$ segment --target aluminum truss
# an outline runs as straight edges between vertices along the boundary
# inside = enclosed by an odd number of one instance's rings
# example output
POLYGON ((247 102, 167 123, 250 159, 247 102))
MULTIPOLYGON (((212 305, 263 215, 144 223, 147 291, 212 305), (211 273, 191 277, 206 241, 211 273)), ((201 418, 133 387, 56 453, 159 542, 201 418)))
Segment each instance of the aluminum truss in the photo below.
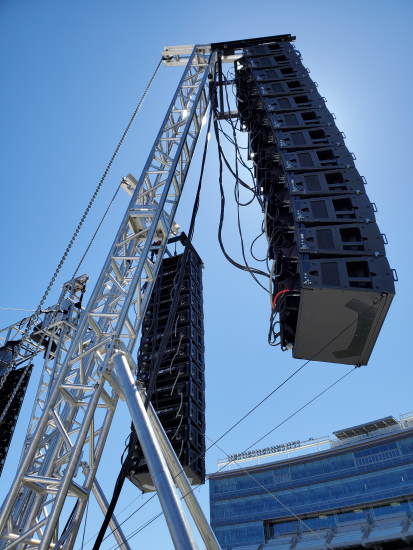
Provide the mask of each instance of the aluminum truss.
POLYGON ((7 549, 14 547, 46 550, 57 546, 72 550, 106 441, 120 392, 110 375, 112 354, 118 346, 129 353, 133 350, 171 230, 176 210, 208 105, 207 77, 213 62, 204 48, 194 47, 159 133, 138 182, 131 177, 126 178, 125 185, 134 192, 88 304, 82 314, 67 351, 63 349, 56 366, 57 375, 48 387, 47 399, 41 417, 33 419, 34 433, 29 433, 28 444, 0 516, 0 535, 7 549), (58 532, 58 522, 69 496, 73 499, 73 512, 63 532, 58 532), (87 463, 86 476, 79 467, 81 460, 87 463))
POLYGON ((64 284, 57 305, 48 309, 41 323, 34 327, 31 337, 42 340, 45 358, 41 375, 36 394, 24 447, 25 450, 30 443, 34 431, 48 401, 48 396, 53 385, 53 381, 59 373, 59 368, 62 354, 66 353, 77 328, 81 311, 81 302, 86 289, 87 275, 82 275, 71 280, 64 284))
MULTIPOLYGON (((75 329, 80 311, 80 305, 88 277, 83 275, 65 283, 62 288, 57 304, 42 311, 42 315, 29 333, 27 333, 27 326, 32 322, 34 315, 20 321, 0 330, 0 344, 6 347, 9 342, 17 343, 12 352, 7 370, 21 368, 30 363, 34 357, 43 351, 45 359, 40 381, 37 392, 33 409, 31 425, 29 430, 31 434, 33 422, 43 407, 46 400, 46 393, 50 385, 50 381, 55 372, 56 357, 65 339, 69 328, 75 329)), ((7 408, 7 403, 5 409, 0 415, 0 425, 7 408)), ((18 390, 16 386, 14 393, 18 390)), ((9 396, 11 401, 13 396, 9 396)))
MULTIPOLYGON (((64 284, 57 304, 46 309, 43 316, 28 335, 24 336, 26 332, 22 331, 23 339, 21 349, 32 349, 35 353, 44 352, 44 362, 32 410, 31 418, 22 451, 20 461, 22 461, 29 446, 36 426, 47 405, 50 392, 53 386, 53 381, 58 377, 62 355, 66 353, 77 328, 81 311, 81 303, 86 288, 87 276, 83 275, 71 280, 64 284)), ((33 495, 26 486, 20 493, 13 511, 13 516, 26 519, 35 505, 39 495, 33 495)), ((44 472, 45 464, 40 467, 44 472)), ((18 357, 13 361, 18 362, 18 357)))
POLYGON ((14 368, 22 367, 43 350, 43 347, 29 339, 22 340, 25 332, 24 325, 29 321, 30 317, 21 320, 0 330, 0 346, 7 346, 7 342, 17 342, 22 341, 20 345, 15 346, 13 352, 10 352, 10 366, 7 367, 7 370, 11 370, 14 368))

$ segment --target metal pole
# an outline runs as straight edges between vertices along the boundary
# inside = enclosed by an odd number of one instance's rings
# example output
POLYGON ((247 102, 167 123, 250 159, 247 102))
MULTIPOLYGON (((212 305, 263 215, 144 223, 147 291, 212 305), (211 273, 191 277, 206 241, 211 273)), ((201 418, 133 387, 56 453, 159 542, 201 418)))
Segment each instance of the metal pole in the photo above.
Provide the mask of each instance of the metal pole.
MULTIPOLYGON (((117 520, 115 515, 113 514, 109 522, 110 528, 119 546, 123 550, 131 550, 126 538, 117 520)), ((100 485, 95 477, 92 487, 92 491, 100 508, 101 508, 103 515, 106 515, 109 504, 106 498, 100 485)))
MULTIPOLYGON (((185 502, 208 550, 222 550, 209 523, 206 518, 200 505, 193 493, 193 490, 174 450, 155 412, 151 403, 149 403, 148 410, 148 415, 172 475, 173 480, 180 491, 185 502)), ((143 400, 145 395, 142 395, 143 400)))
POLYGON ((172 477, 149 419, 139 391, 136 385, 125 354, 119 351, 113 357, 113 374, 121 389, 131 415, 134 427, 145 456, 151 476, 154 482, 174 545, 177 550, 198 550, 183 512, 180 501, 175 492, 172 477))

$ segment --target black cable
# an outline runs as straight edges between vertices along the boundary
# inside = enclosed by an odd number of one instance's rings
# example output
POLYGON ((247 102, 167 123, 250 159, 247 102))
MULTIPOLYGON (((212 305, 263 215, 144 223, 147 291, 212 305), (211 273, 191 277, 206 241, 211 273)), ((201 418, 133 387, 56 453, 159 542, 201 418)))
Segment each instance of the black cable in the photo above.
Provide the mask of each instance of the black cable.
MULTIPOLYGON (((223 130, 222 125, 220 120, 218 120, 219 130, 220 132, 225 138, 235 149, 237 156, 238 160, 243 167, 248 171, 252 179, 253 187, 250 186, 246 183, 240 178, 238 178, 238 182, 249 191, 253 194, 253 198, 249 202, 244 204, 246 205, 250 204, 254 199, 257 199, 261 206, 262 201, 258 192, 257 194, 256 184, 252 169, 247 165, 242 157, 241 149, 246 149, 239 145, 236 137, 235 140, 232 138, 223 130)), ((232 121, 230 121, 232 129, 236 128, 232 123, 232 121)), ((233 172, 231 166, 230 172, 235 176, 233 172)))
MULTIPOLYGON (((231 126, 233 135, 231 140, 235 147, 235 177, 234 194, 237 207, 237 226, 240 239, 242 256, 246 267, 250 269, 246 256, 240 216, 240 206, 249 206, 257 196, 256 190, 251 190, 253 196, 251 200, 244 203, 240 203, 239 180, 240 182, 238 162, 240 161, 243 166, 251 172, 249 167, 245 163, 242 158, 239 148, 236 132, 237 130, 231 118, 227 119, 231 126)), ((229 100, 227 86, 225 86, 225 93, 228 112, 230 112, 231 108, 229 100)), ((249 271, 254 280, 267 292, 269 292, 257 279, 253 273, 249 271)))
POLYGON ((266 257, 267 258, 257 258, 254 253, 253 250, 254 245, 264 234, 265 236, 265 232, 263 229, 253 240, 250 246, 250 253, 254 260, 260 262, 264 262, 268 260, 268 253, 266 257))
MULTIPOLYGON (((245 206, 249 205, 255 199, 257 200, 262 208, 263 202, 256 184, 256 180, 254 176, 253 170, 247 165, 242 157, 241 148, 238 143, 236 136, 236 128, 233 123, 231 119, 227 122, 229 122, 233 131, 235 135, 234 139, 229 136, 222 128, 220 120, 218 123, 218 127, 219 131, 226 139, 230 144, 234 146, 236 153, 236 157, 238 161, 248 172, 251 178, 252 182, 252 187, 246 183, 245 183, 243 179, 238 176, 237 182, 253 194, 252 199, 245 204, 245 206)), ((232 175, 236 178, 235 172, 234 172, 232 167, 228 161, 223 151, 222 152, 225 164, 232 175)))
POLYGON ((252 267, 248 267, 237 262, 228 254, 223 243, 222 234, 222 230, 224 221, 225 203, 225 195, 223 185, 223 164, 222 160, 224 157, 222 153, 222 148, 220 142, 218 126, 216 119, 214 119, 214 126, 215 134, 218 146, 219 156, 219 184, 221 199, 220 217, 218 231, 218 241, 222 252, 227 260, 233 265, 239 269, 245 271, 270 278, 270 275, 258 269, 252 267))
POLYGON ((98 550, 103 542, 106 530, 109 524, 120 495, 126 477, 126 473, 129 466, 128 463, 128 459, 126 459, 121 468, 116 481, 111 500, 109 504, 103 521, 98 534, 94 543, 92 550, 98 550))
POLYGON ((205 140, 200 173, 196 195, 188 232, 187 242, 183 253, 179 261, 173 287, 171 294, 173 297, 168 313, 168 317, 166 323, 158 349, 152 356, 152 364, 149 383, 146 392, 145 407, 147 407, 154 391, 158 372, 170 337, 178 306, 179 299, 183 282, 185 275, 185 269, 189 255, 195 226, 196 217, 198 212, 206 158, 208 149, 209 135, 212 119, 212 108, 209 115, 207 130, 205 140))
POLYGON ((120 522, 118 526, 105 537, 102 542, 106 540, 117 530, 132 517, 138 512, 152 500, 158 495, 155 491, 152 495, 128 516, 121 522, 120 522))
POLYGON ((85 518, 83 530, 82 537, 81 546, 81 550, 83 550, 84 546, 84 542, 86 529, 88 516, 89 504, 89 499, 88 499, 86 507, 85 518))
POLYGON ((206 448, 205 453, 213 447, 227 435, 256 410, 273 395, 280 389, 290 380, 295 376, 309 364, 310 360, 305 362, 272 390, 260 401, 255 405, 229 428, 214 441, 211 445, 206 448))
MULTIPOLYGON (((250 269, 246 256, 245 251, 244 238, 242 232, 240 212, 239 192, 238 179, 238 167, 237 156, 236 159, 236 171, 237 177, 235 185, 234 190, 237 206, 237 227, 240 239, 242 257, 244 261, 246 267, 250 269)), ((271 293, 267 288, 263 286, 256 276, 252 271, 248 271, 258 285, 264 289, 267 293, 271 293)))
MULTIPOLYGON (((240 160, 241 164, 251 172, 249 167, 245 163, 240 152, 236 133, 237 129, 230 117, 229 122, 232 128, 233 136, 233 142, 235 146, 235 170, 236 176, 234 188, 234 194, 237 207, 237 226, 240 239, 242 255, 245 264, 249 269, 249 267, 245 252, 244 240, 242 232, 240 213, 240 206, 247 206, 253 202, 254 198, 259 198, 255 189, 253 197, 250 201, 241 204, 240 199, 239 180, 238 161, 240 160)), ((268 289, 264 287, 252 272, 250 272, 251 275, 260 287, 261 286, 268 293, 270 293, 268 289)), ((225 90, 228 110, 230 111, 230 104, 227 89, 225 86, 225 90)))
POLYGON ((280 331, 276 332, 275 328, 277 325, 280 326, 280 321, 275 319, 276 315, 276 312, 272 310, 271 313, 270 319, 270 323, 268 335, 268 344, 274 347, 282 345, 281 344, 281 343, 278 339, 281 333, 280 331))
MULTIPOLYGON (((235 179, 236 185, 241 184, 257 196, 256 190, 247 185, 239 178, 238 169, 238 152, 236 152, 236 166, 234 171, 227 160, 220 141, 220 131, 217 113, 216 99, 213 95, 212 102, 213 108, 216 115, 214 118, 214 130, 218 148, 219 158, 219 184, 221 199, 220 217, 218 231, 218 241, 221 249, 226 259, 233 265, 239 269, 249 272, 260 286, 268 293, 268 289, 261 284, 253 275, 261 275, 270 278, 270 275, 261 270, 249 266, 245 256, 244 244, 240 225, 239 210, 238 213, 238 228, 240 235, 243 258, 246 265, 242 265, 232 258, 227 252, 223 243, 222 232, 225 214, 225 194, 223 186, 223 161, 235 179)), ((235 130, 233 129, 234 134, 233 143, 237 143, 235 130)), ((227 102, 229 106, 229 100, 227 95, 227 102)), ((239 208, 239 200, 236 200, 238 206, 239 208)))
MULTIPOLYGON (((210 98, 214 106, 214 109, 217 115, 218 125, 219 130, 224 136, 235 148, 237 153, 238 159, 242 165, 246 168, 250 175, 253 183, 253 187, 251 187, 247 184, 240 178, 238 178, 239 183, 244 187, 250 191, 255 194, 257 199, 261 204, 259 195, 256 191, 256 185, 254 176, 253 172, 249 166, 243 161, 240 149, 243 149, 239 145, 235 134, 234 138, 232 138, 223 130, 222 126, 221 121, 218 117, 218 113, 216 105, 216 102, 214 102, 214 98, 210 98)), ((231 166, 227 160, 224 153, 223 154, 225 163, 228 169, 232 174, 235 178, 235 174, 231 166)), ((226 90, 226 100, 228 111, 231 111, 228 94, 226 90)), ((236 128, 233 123, 232 118, 225 120, 231 125, 232 129, 236 128)))
POLYGON ((121 456, 121 465, 122 465, 125 459, 124 458, 125 454, 128 450, 129 445, 130 443, 131 437, 131 433, 129 433, 129 435, 125 438, 124 442, 124 446, 125 446, 124 450, 121 456))
MULTIPOLYGON (((232 139, 225 134, 229 140, 235 147, 237 156, 240 163, 249 173, 253 182, 255 193, 255 197, 262 207, 262 202, 260 194, 257 190, 256 178, 254 176, 253 170, 246 163, 243 158, 242 154, 241 149, 245 149, 248 150, 248 147, 244 148, 239 145, 237 137, 237 132, 241 130, 237 129, 236 121, 235 124, 231 116, 227 121, 230 125, 232 129, 233 137, 232 139)), ((225 91, 227 107, 229 112, 231 111, 229 98, 228 93, 227 86, 225 86, 225 91)), ((224 81, 227 82, 227 79, 224 75, 224 81)), ((240 122, 240 116, 236 119, 240 122)))
MULTIPOLYGON (((223 159, 226 166, 229 171, 233 176, 234 178, 236 177, 235 172, 234 172, 232 167, 227 159, 225 154, 219 143, 218 146, 223 159)), ((241 185, 248 190, 253 193, 255 192, 253 187, 251 187, 240 178, 238 180, 241 185)), ((220 129, 218 124, 218 132, 220 132, 220 129)))
POLYGON ((62 548, 70 532, 70 530, 76 512, 79 505, 79 500, 77 500, 72 509, 59 538, 55 546, 56 550, 62 548))

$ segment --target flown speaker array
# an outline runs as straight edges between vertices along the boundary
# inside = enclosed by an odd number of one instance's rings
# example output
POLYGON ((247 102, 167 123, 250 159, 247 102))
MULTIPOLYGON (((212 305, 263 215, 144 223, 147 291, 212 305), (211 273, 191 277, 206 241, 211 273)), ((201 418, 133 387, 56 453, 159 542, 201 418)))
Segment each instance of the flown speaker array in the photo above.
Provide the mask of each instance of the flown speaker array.
MULTIPOLYGON (((184 268, 184 277, 178 299, 177 309, 167 347, 161 358, 151 402, 180 461, 191 483, 198 484, 205 482, 205 398, 203 309, 202 290, 202 261, 192 246, 188 242, 189 252, 184 268)), ((166 324, 173 297, 174 289, 183 254, 163 259, 154 290, 143 322, 142 337, 138 357, 138 378, 145 387, 149 386, 160 343, 166 324)), ((129 460, 128 478, 143 491, 155 490, 150 476, 143 452, 133 429, 128 454, 129 460)))
POLYGON ((342 134, 335 125, 335 120, 302 63, 300 54, 288 40, 244 48, 242 57, 236 62, 237 102, 242 124, 248 130, 250 155, 254 162, 256 180, 265 202, 265 224, 269 247, 269 257, 274 260, 273 316, 278 312, 280 324, 279 339, 282 349, 293 348, 293 357, 349 364, 366 364, 368 360, 394 294, 394 277, 385 255, 385 240, 375 222, 375 208, 366 195, 364 178, 359 175, 354 163, 354 155, 348 151, 342 134))
POLYGON ((17 421, 20 410, 28 385, 32 369, 32 364, 28 369, 22 367, 12 370, 12 366, 16 348, 20 343, 20 341, 9 341, 0 348, 0 416, 7 409, 3 419, 0 423, 0 474, 1 474, 17 421), (11 401, 10 400, 18 384, 18 389, 11 401))

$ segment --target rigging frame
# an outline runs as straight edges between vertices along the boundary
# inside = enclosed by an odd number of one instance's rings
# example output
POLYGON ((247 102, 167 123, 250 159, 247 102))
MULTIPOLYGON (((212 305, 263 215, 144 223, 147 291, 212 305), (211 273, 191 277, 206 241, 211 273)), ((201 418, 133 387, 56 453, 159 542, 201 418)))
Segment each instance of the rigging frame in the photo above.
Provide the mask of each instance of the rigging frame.
MULTIPOLYGON (((46 401, 36 401, 42 411, 34 413, 25 448, 17 473, 0 515, 0 536, 7 550, 14 547, 48 549, 59 545, 69 550, 73 548, 120 394, 124 393, 111 375, 112 357, 119 346, 127 355, 133 351, 141 324, 166 246, 194 150, 202 127, 209 99, 207 82, 215 56, 210 56, 208 47, 194 46, 166 116, 138 182, 128 175, 126 182, 134 192, 88 304, 80 316, 78 327, 72 331, 55 363, 54 380, 50 385, 46 401), (75 498, 73 513, 62 534, 58 534, 58 522, 67 497, 75 498), (83 478, 79 468, 81 459, 87 464, 83 478)), ((177 547, 194 548, 188 536, 187 543, 177 547)), ((131 375, 129 366, 125 366, 124 375, 131 375)))

